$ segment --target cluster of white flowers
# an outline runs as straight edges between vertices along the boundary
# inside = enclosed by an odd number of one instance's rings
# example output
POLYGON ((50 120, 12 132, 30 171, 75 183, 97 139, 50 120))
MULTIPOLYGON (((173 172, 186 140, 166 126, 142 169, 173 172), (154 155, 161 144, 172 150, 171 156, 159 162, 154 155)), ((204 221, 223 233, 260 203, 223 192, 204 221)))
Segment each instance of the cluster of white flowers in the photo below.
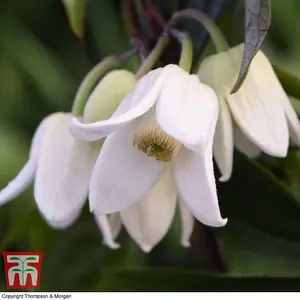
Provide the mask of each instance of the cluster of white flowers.
POLYGON ((5 203, 16 197, 34 181, 34 194, 37 205, 43 217, 54 228, 64 228, 73 223, 80 213, 85 201, 88 197, 90 208, 103 235, 105 244, 112 248, 119 247, 115 240, 123 224, 129 234, 145 252, 150 251, 165 235, 171 225, 177 206, 181 217, 181 245, 188 246, 194 224, 194 217, 204 224, 215 227, 224 226, 228 220, 222 218, 219 208, 213 166, 213 155, 222 175, 221 182, 231 178, 234 146, 250 157, 255 157, 262 151, 272 156, 283 157, 287 154, 290 136, 295 144, 300 145, 300 123, 267 58, 262 52, 258 52, 251 65, 245 80, 237 93, 230 95, 230 91, 237 77, 240 68, 243 44, 229 50, 204 59, 197 75, 190 75, 176 65, 170 65, 151 71, 137 82, 134 74, 124 70, 113 71, 103 79, 90 96, 82 118, 75 118, 66 113, 56 113, 44 119, 34 135, 29 161, 14 180, 0 192, 0 203, 5 203), (109 91, 114 97, 103 92, 103 86, 109 81, 109 91))

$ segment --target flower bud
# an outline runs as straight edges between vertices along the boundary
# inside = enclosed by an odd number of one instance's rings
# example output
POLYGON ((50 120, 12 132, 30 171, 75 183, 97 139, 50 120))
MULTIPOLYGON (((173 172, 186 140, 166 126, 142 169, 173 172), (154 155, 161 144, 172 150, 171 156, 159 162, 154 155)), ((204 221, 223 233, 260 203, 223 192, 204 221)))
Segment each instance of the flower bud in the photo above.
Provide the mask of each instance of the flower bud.
POLYGON ((88 100, 84 109, 83 117, 85 123, 91 123, 103 120, 109 119, 114 112, 125 97, 134 87, 137 81, 136 75, 131 72, 126 70, 113 70, 103 77, 103 78, 95 88, 91 94, 88 100))

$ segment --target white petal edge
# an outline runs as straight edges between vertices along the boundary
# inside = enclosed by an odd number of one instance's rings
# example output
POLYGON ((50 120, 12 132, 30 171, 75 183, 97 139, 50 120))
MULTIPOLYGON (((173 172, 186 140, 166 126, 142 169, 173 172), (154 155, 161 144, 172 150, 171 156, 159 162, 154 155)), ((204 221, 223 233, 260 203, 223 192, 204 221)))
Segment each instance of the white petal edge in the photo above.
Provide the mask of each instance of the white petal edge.
POLYGON ((107 215, 100 215, 94 214, 95 220, 98 227, 102 234, 103 238, 103 244, 108 246, 108 247, 112 249, 116 249, 120 247, 120 245, 114 241, 114 239, 113 235, 107 215))
POLYGON ((290 137, 294 143, 298 146, 300 146, 300 123, 297 115, 295 111, 290 102, 289 98, 287 97, 288 96, 280 98, 282 99, 282 103, 286 118, 287 118, 288 125, 289 129, 290 137))
POLYGON ((159 179, 165 168, 166 164, 146 155, 133 146, 133 133, 135 129, 134 124, 130 124, 125 127, 113 133, 106 138, 92 173, 89 192, 90 210, 98 214, 108 214, 117 212, 124 209, 143 197, 147 195, 159 179))
POLYGON ((174 217, 176 209, 176 204, 177 192, 173 181, 171 169, 169 167, 148 195, 120 213, 124 225, 129 235, 140 247, 143 251, 147 253, 151 251, 153 247, 159 243, 167 233, 170 227, 174 217))
POLYGON ((212 156, 212 141, 211 145, 206 148, 205 153, 199 154, 184 148, 180 151, 177 157, 175 157, 173 166, 175 182, 180 196, 187 208, 199 221, 206 225, 217 227, 223 226, 227 223, 227 219, 223 219, 220 213, 214 175, 212 156))
POLYGON ((234 137, 234 143, 236 147, 239 151, 243 153, 250 158, 254 158, 258 157, 261 153, 261 150, 249 140, 237 126, 235 126, 233 127, 234 137))
POLYGON ((81 123, 80 119, 74 118, 71 123, 70 128, 71 135, 87 141, 94 141, 102 138, 131 122, 138 117, 140 117, 153 107, 157 100, 161 91, 161 87, 164 79, 168 76, 170 69, 165 67, 164 69, 158 69, 151 71, 140 79, 132 92, 128 94, 111 118, 107 120, 87 124, 81 123))
POLYGON ((57 114, 53 114, 43 119, 43 120, 38 127, 34 135, 32 140, 30 152, 29 159, 19 173, 5 188, 0 191, 0 205, 2 205, 17 197, 29 187, 33 182, 37 166, 38 157, 40 152, 41 143, 45 133, 57 114))
POLYGON ((213 150, 214 158, 220 171, 222 175, 219 179, 219 181, 224 182, 229 180, 232 174, 233 160, 234 143, 233 142, 233 129, 231 116, 224 98, 219 98, 219 104, 220 102, 219 111, 219 115, 217 123, 216 128, 213 145, 213 150))
POLYGON ((181 70, 177 70, 177 72, 170 74, 168 79, 164 83, 161 94, 156 106, 156 115, 157 121, 161 128, 169 135, 188 147, 192 148, 200 143, 204 145, 208 135, 214 126, 218 115, 218 100, 214 91, 208 86, 200 82, 197 75, 191 75, 181 70))
POLYGON ((179 211, 181 223, 181 245, 184 247, 190 247, 190 238, 192 234, 194 228, 195 222, 194 216, 191 213, 185 206, 185 205, 182 200, 179 199, 179 211))
POLYGON ((34 192, 35 198, 38 208, 43 216, 47 219, 49 224, 54 223, 65 223, 65 221, 75 218, 79 213, 87 197, 89 181, 94 164, 98 155, 98 151, 90 144, 72 137, 69 132, 69 124, 72 116, 69 114, 60 113, 51 125, 43 139, 35 180, 34 192))

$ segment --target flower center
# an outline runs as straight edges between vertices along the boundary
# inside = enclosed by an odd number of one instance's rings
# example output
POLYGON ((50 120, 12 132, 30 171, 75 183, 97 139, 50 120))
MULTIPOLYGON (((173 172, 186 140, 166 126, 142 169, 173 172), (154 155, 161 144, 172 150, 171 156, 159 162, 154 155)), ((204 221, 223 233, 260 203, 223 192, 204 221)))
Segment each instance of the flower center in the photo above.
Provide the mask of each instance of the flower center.
POLYGON ((150 112, 144 116, 134 136, 133 143, 139 150, 144 152, 148 157, 153 157, 157 160, 167 162, 171 161, 173 157, 177 155, 180 149, 181 145, 178 141, 169 136, 161 129, 156 120, 154 112, 150 112))

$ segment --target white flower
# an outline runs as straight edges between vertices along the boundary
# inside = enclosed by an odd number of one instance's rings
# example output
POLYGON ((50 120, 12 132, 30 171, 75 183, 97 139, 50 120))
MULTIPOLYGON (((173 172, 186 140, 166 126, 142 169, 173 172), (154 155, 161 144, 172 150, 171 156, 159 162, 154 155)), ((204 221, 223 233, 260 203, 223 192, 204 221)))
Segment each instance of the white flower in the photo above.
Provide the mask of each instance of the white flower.
MULTIPOLYGON (((219 209, 213 170, 212 153, 213 140, 218 114, 218 101, 216 95, 210 87, 200 83, 197 75, 190 75, 175 65, 170 65, 164 68, 152 71, 139 80, 134 90, 128 94, 110 119, 89 124, 82 123, 79 119, 74 118, 71 124, 71 133, 76 137, 89 141, 95 141, 107 136, 92 173, 89 190, 90 210, 97 215, 108 214, 121 211, 122 220, 135 236, 135 241, 139 241, 138 235, 142 235, 146 225, 153 226, 153 231, 166 232, 173 217, 177 192, 184 204, 198 220, 205 224, 212 226, 224 226, 227 220, 222 218, 219 209), (146 217, 152 221, 139 228, 140 217, 146 217), (164 174, 170 166, 172 170, 171 178, 164 174), (153 205, 154 201, 161 201, 161 206, 153 205), (160 187, 153 190, 157 182, 160 187), (146 204, 140 209, 142 201, 146 204), (137 206, 129 207, 135 203, 137 206)), ((151 248, 154 242, 144 242, 144 249, 151 248)))
MULTIPOLYGON (((69 124, 73 117, 70 113, 65 113, 59 112, 46 117, 41 123, 37 129, 33 137, 29 159, 23 168, 14 180, 9 183, 7 187, 0 192, 0 204, 4 204, 16 197, 26 189, 34 182, 34 196, 38 209, 45 220, 52 228, 62 229, 71 225, 78 217, 87 198, 90 177, 101 146, 97 143, 88 143, 79 139, 74 138, 69 131, 69 124)), ((134 75, 125 70, 120 70, 109 73, 106 77, 104 77, 94 90, 89 99, 85 109, 84 116, 85 120, 91 121, 95 118, 95 111, 98 116, 109 117, 123 98, 135 84, 136 80, 134 75), (123 83, 122 88, 112 90, 111 88, 115 83, 116 77, 123 83)), ((119 247, 114 241, 108 220, 106 216, 101 216, 97 221, 104 237, 104 243, 113 248, 119 247)))
POLYGON ((227 52, 222 52, 204 59, 201 65, 198 73, 200 80, 213 88, 216 92, 218 96, 220 104, 220 109, 214 142, 214 156, 222 174, 221 181, 225 181, 229 179, 232 173, 233 153, 234 144, 241 151, 250 157, 256 157, 262 151, 272 156, 281 157, 286 157, 289 143, 289 137, 298 145, 300 145, 300 125, 297 117, 267 57, 260 50, 254 58, 244 81, 238 92, 231 95, 229 94, 237 78, 241 64, 244 46, 242 44, 231 49, 227 52))
MULTIPOLYGON (((191 213, 187 210, 182 202, 177 200, 177 193, 172 176, 170 165, 160 179, 147 195, 129 207, 123 210, 119 213, 115 213, 109 216, 110 226, 113 237, 116 238, 123 224, 129 235, 140 247, 145 252, 149 252, 154 246, 158 244, 167 233, 171 225, 178 205, 180 215, 181 225, 181 245, 185 247, 189 247, 191 242, 189 242, 194 226, 194 218, 191 213)), ((101 216, 95 214, 96 222, 100 225, 102 224, 98 220, 101 216)))

